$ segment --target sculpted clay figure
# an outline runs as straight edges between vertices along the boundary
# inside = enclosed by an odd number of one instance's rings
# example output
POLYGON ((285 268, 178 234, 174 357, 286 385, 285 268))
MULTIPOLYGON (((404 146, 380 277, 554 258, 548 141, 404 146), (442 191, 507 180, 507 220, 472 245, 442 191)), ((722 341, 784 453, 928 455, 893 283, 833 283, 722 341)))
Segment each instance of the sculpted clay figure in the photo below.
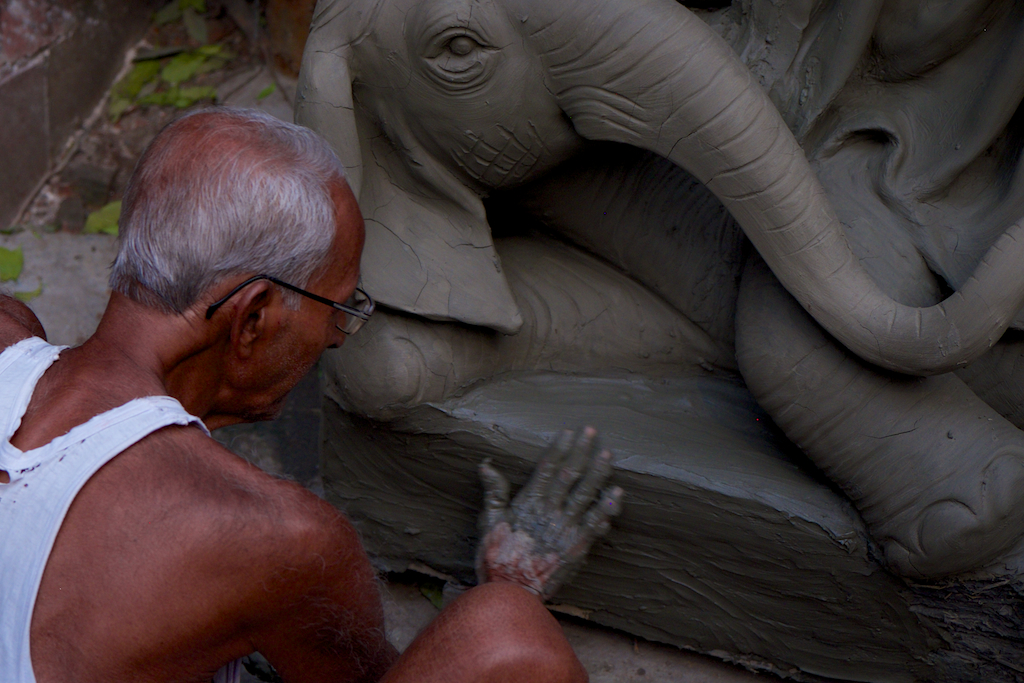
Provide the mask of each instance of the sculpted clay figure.
POLYGON ((687 375, 726 378, 736 371, 775 423, 856 505, 891 571, 907 577, 937 577, 977 570, 1014 572, 1024 526, 1024 409, 1015 318, 1024 304, 1024 174, 1019 163, 1024 133, 1019 107, 1024 89, 1024 12, 1019 3, 972 0, 941 11, 924 0, 781 2, 741 0, 697 13, 672 0, 531 1, 524 0, 332 0, 318 4, 301 77, 297 118, 327 136, 349 169, 367 224, 364 281, 386 311, 365 343, 351 345, 327 363, 342 406, 373 419, 390 421, 416 405, 433 405, 505 373, 530 370, 596 375, 611 368, 654 378, 687 375), (387 381, 364 369, 371 365, 388 367, 387 381))
MULTIPOLYGON (((1024 436, 953 374, 990 350, 1024 304, 1022 225, 1009 225, 957 291, 937 301, 933 291, 887 293, 862 266, 805 155, 765 92, 724 40, 689 10, 671 1, 580 3, 501 1, 414 2, 365 0, 320 4, 309 41, 298 118, 328 136, 349 168, 369 227, 364 265, 368 286, 385 306, 437 320, 453 320, 515 334, 523 326, 521 313, 501 272, 479 197, 535 178, 579 152, 587 140, 615 141, 651 151, 688 170, 719 198, 759 252, 743 275, 737 316, 737 358, 743 377, 775 420, 858 504, 894 570, 911 575, 939 575, 986 566, 1015 548, 1023 530, 1024 436), (904 434, 874 434, 894 412, 907 427, 904 434), (905 379, 871 369, 864 361, 882 369, 931 378, 905 379)), ((615 254, 602 253, 599 236, 588 235, 585 244, 615 263, 615 254)), ((935 289, 932 278, 908 277, 918 290, 935 289)))

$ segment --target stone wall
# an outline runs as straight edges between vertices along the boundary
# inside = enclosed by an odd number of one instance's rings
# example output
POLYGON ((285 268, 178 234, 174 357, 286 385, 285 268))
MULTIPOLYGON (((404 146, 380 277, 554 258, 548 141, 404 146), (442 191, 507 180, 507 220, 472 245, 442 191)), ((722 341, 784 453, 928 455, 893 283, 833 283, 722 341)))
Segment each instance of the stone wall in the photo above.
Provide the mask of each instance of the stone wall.
POLYGON ((126 48, 143 33, 154 10, 160 7, 162 0, 0 0, 0 227, 5 227, 17 218, 19 207, 59 158, 69 138, 96 106, 120 68, 126 48))

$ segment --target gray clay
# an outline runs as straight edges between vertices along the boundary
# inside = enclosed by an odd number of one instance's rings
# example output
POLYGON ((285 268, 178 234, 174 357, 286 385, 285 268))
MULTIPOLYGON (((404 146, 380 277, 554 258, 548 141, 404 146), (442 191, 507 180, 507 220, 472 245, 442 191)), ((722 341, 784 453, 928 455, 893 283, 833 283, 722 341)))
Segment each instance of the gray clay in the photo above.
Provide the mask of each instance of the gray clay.
MULTIPOLYGON (((667 404, 684 408, 691 386, 728 385, 738 376, 778 427, 855 506, 870 535, 863 560, 912 579, 1017 574, 1024 530, 1024 403, 1019 316, 1024 299, 1024 165, 1019 162, 1024 143, 1024 3, 990 0, 940 4, 923 0, 736 0, 724 9, 692 11, 670 0, 533 1, 527 0, 321 0, 316 11, 300 82, 296 118, 327 136, 344 160, 368 224, 363 281, 383 306, 366 332, 327 359, 329 393, 343 409, 377 421, 363 432, 441 437, 484 423, 456 408, 462 396, 537 370, 570 379, 620 373, 684 386, 667 404), (497 218, 507 238, 491 235, 497 218)), ((743 611, 718 620, 718 634, 692 647, 771 655, 805 670, 864 676, 798 653, 732 639, 753 616, 743 611)), ((560 405, 523 386, 504 408, 540 418, 560 405)), ((746 523, 716 529, 739 548, 760 528, 758 508, 746 505, 746 523)), ((580 416, 623 442, 642 445, 649 436, 627 419, 608 425, 580 416)), ((743 417, 724 411, 721 454, 729 452, 727 433, 743 433, 743 417)), ((751 459, 749 476, 771 488, 771 459, 751 459)), ((505 452, 531 459, 528 437, 502 441, 505 452)), ((692 426, 673 433, 679 454, 691 450, 692 426)), ((710 484, 691 489, 710 511, 717 505, 710 484)), ((920 661, 934 644, 917 644, 907 660, 920 661)), ((856 600, 839 611, 856 623, 856 600)), ((473 439, 455 439, 473 460, 473 439)), ((626 409, 635 398, 625 390, 616 395, 626 409)), ((812 551, 793 546, 794 563, 812 551)), ((643 628, 662 628, 653 616, 643 628)))
POLYGON ((542 455, 530 479, 510 501, 509 481, 487 459, 479 466, 479 473, 484 489, 484 503, 478 524, 481 540, 476 555, 476 571, 478 583, 501 580, 514 582, 546 600, 550 600, 563 584, 578 572, 595 540, 607 534, 611 527, 610 519, 620 514, 623 491, 619 486, 605 486, 613 470, 611 452, 598 446, 599 441, 593 426, 577 430, 563 430, 542 455))

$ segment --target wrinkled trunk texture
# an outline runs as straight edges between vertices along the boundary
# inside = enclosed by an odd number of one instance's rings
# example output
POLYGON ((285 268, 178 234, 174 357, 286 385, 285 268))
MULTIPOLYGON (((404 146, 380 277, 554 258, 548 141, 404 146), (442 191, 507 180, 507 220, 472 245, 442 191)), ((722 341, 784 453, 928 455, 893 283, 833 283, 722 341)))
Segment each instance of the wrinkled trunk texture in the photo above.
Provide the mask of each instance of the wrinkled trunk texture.
POLYGON ((617 0, 603 3, 520 3, 513 13, 518 14, 550 74, 551 87, 578 132, 586 138, 622 142, 658 153, 694 174, 725 204, 785 288, 830 333, 857 355, 879 366, 899 372, 922 375, 942 374, 968 363, 992 347, 1024 304, 1024 222, 1015 223, 992 247, 965 286, 936 306, 918 308, 901 304, 882 291, 853 255, 840 223, 803 152, 770 100, 726 43, 685 7, 661 0, 617 0))

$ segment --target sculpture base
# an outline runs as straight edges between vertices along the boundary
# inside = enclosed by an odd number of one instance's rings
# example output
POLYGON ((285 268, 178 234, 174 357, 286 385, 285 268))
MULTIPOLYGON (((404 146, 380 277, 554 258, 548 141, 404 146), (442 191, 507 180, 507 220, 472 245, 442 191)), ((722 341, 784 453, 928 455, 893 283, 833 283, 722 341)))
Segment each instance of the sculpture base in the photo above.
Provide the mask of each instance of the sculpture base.
POLYGON ((424 404, 385 425, 345 414, 329 386, 324 404, 323 475, 327 498, 350 516, 380 568, 399 572, 415 561, 471 583, 482 493, 476 466, 487 456, 519 488, 545 445, 561 429, 593 424, 616 457, 612 481, 626 489, 625 510, 606 539, 597 543, 585 568, 555 598, 594 622, 789 678, 812 680, 817 676, 862 681, 966 680, 967 658, 935 656, 952 641, 938 619, 908 586, 879 567, 862 521, 847 500, 816 473, 776 430, 743 386, 712 378, 645 379, 634 376, 579 377, 549 372, 500 376, 441 404, 424 404))

